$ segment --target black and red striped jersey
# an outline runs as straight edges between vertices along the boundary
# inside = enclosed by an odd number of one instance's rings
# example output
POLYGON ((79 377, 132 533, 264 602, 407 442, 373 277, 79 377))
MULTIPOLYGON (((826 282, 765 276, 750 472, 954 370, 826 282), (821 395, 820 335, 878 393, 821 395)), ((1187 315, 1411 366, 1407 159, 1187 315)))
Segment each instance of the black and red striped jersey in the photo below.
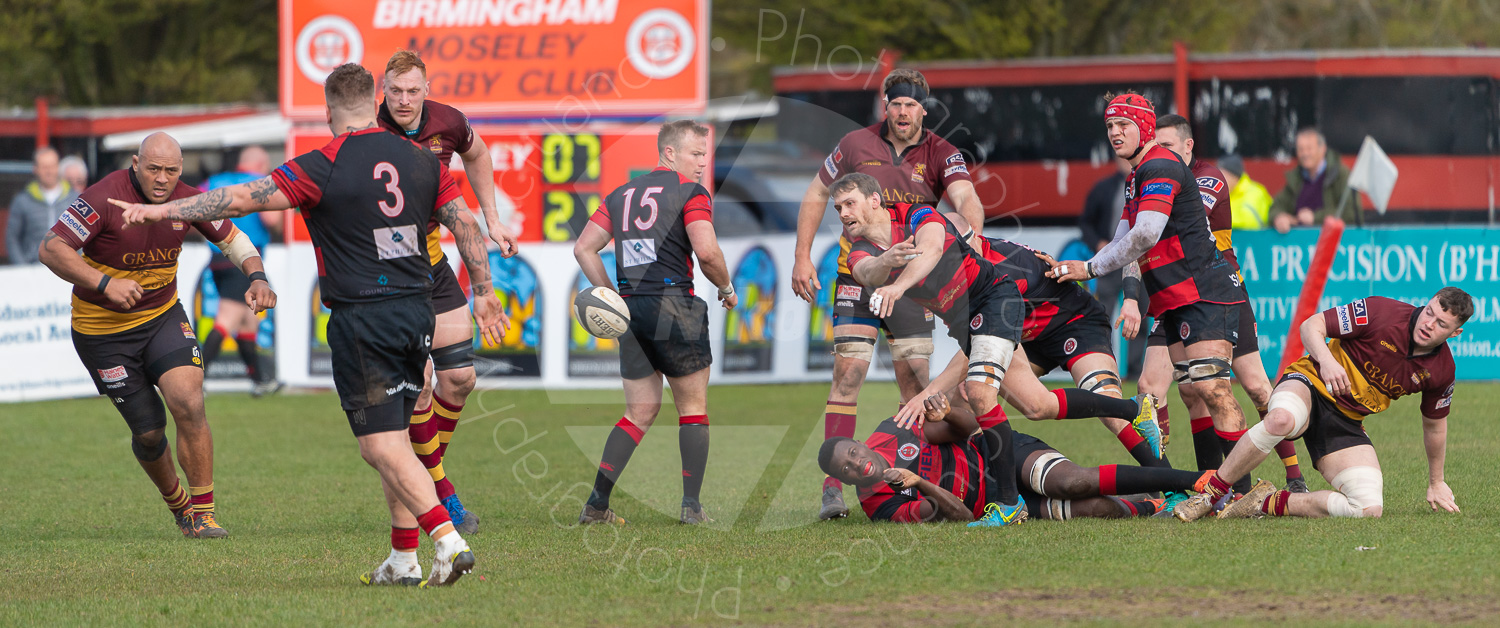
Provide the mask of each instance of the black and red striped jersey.
POLYGON ((1045 276, 1051 267, 1039 258, 1033 249, 1007 240, 981 236, 979 253, 1015 282, 1026 303, 1027 313, 1023 323, 1022 342, 1034 341, 1058 316, 1075 316, 1084 311, 1088 304, 1094 297, 1077 283, 1062 284, 1045 276))
POLYGON ((1244 302, 1246 298, 1237 269, 1220 253, 1210 229, 1203 200, 1195 177, 1177 154, 1160 146, 1153 146, 1126 179, 1126 199, 1122 216, 1133 229, 1141 212, 1159 212, 1169 217, 1157 243, 1138 259, 1143 279, 1150 298, 1148 314, 1153 317, 1185 305, 1200 302, 1231 304, 1244 302))
MULTIPOLYGON (((925 225, 938 224, 944 229, 944 241, 940 260, 925 278, 906 291, 904 296, 922 305, 940 317, 951 327, 966 322, 971 293, 986 289, 1005 278, 1005 274, 969 247, 953 224, 932 206, 898 203, 885 209, 890 213, 892 243, 904 241, 925 225)), ((863 237, 856 237, 851 242, 849 265, 851 269, 864 259, 878 256, 886 250, 863 237)), ((886 283, 898 278, 905 268, 892 269, 886 283)))
MULTIPOLYGON (((933 445, 924 440, 920 426, 900 429, 893 419, 885 419, 864 443, 893 468, 904 468, 960 498, 977 518, 983 516, 985 484, 984 475, 984 459, 973 440, 956 443, 933 445)), ((921 522, 920 505, 924 498, 914 488, 897 491, 883 481, 874 485, 860 488, 857 493, 863 510, 872 521, 921 522)))
POLYGON ((686 229, 690 222, 712 219, 711 197, 704 186, 671 169, 660 167, 635 178, 611 192, 590 218, 591 222, 609 231, 615 243, 617 290, 620 295, 693 295, 693 250, 686 229))
POLYGON ((301 155, 276 168, 271 175, 280 191, 303 213, 314 245, 322 298, 330 307, 343 303, 371 302, 431 292, 431 267, 425 242, 426 228, 436 208, 462 196, 458 186, 446 168, 430 152, 409 141, 377 127, 340 135, 319 149, 301 155))

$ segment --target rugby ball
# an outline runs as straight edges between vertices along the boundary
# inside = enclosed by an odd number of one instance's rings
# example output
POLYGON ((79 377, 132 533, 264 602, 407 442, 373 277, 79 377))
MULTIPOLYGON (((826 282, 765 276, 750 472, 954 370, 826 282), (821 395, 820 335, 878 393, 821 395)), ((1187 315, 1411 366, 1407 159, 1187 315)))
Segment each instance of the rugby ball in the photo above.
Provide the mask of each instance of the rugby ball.
POLYGON ((609 339, 618 338, 627 331, 630 321, 630 313, 623 299, 616 292, 605 287, 595 286, 579 292, 575 297, 573 306, 575 318, 588 333, 598 338, 609 339))

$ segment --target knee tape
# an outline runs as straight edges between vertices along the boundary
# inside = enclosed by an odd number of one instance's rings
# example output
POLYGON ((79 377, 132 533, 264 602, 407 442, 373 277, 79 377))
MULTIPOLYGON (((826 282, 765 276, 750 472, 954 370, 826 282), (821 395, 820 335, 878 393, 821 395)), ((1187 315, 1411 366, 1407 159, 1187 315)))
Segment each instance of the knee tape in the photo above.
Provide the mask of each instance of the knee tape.
POLYGON ((1046 494, 1043 488, 1045 484, 1045 478, 1056 465, 1068 459, 1063 454, 1054 451, 1042 454, 1031 468, 1028 477, 1028 484, 1034 492, 1042 495, 1046 494))
POLYGON ((472 339, 431 350, 431 355, 434 370, 440 371, 472 367, 474 355, 472 339))
POLYGON ((1272 410, 1281 409, 1286 411, 1293 417, 1293 428, 1291 433, 1287 435, 1287 438, 1298 436, 1308 426, 1310 419, 1310 408, 1298 395, 1293 393, 1285 392, 1273 395, 1266 409, 1267 416, 1272 410))
POLYGON ((929 359, 934 351, 934 343, 930 338, 902 338, 890 339, 889 343, 894 361, 903 361, 915 359, 929 359))
POLYGON ((860 336, 839 336, 835 338, 834 352, 835 356, 872 362, 874 354, 876 339, 860 336))
POLYGON ((1330 496, 1327 506, 1330 516, 1359 518, 1365 516, 1365 508, 1383 506, 1383 476, 1378 468, 1367 466, 1354 466, 1346 469, 1333 478, 1331 484, 1337 492, 1330 496))
POLYGON ((971 338, 971 353, 969 357, 969 366, 966 381, 982 382, 998 390, 1012 359, 1017 343, 1007 339, 985 335, 978 335, 971 338))
POLYGON ((1123 395, 1120 386, 1121 382, 1113 371, 1105 370, 1098 370, 1086 374, 1079 382, 1078 387, 1089 392, 1096 393, 1107 390, 1112 390, 1123 395))
POLYGON ((1071 500, 1061 500, 1048 498, 1044 502, 1044 508, 1046 511, 1049 519, 1056 521, 1065 521, 1071 518, 1071 500))
POLYGON ((125 420, 132 434, 137 436, 166 428, 166 411, 161 399, 152 387, 148 386, 142 389, 124 396, 111 398, 119 412, 125 420))
POLYGON ((1194 383, 1220 379, 1230 379, 1232 372, 1230 362, 1222 358, 1213 357, 1209 358, 1192 359, 1188 363, 1187 374, 1190 381, 1194 383))
POLYGON ((1190 383, 1188 372, 1189 363, 1185 361, 1173 363, 1173 378, 1175 382, 1179 384, 1190 383))

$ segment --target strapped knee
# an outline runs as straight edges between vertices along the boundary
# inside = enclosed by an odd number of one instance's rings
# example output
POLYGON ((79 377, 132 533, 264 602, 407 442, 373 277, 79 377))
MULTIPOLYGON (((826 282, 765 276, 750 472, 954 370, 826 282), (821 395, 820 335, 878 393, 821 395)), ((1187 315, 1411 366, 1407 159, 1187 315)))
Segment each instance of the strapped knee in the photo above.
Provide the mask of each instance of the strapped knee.
POLYGON ((1173 366, 1173 378, 1176 383, 1180 385, 1182 384, 1191 383, 1189 378, 1188 371, 1189 362, 1183 361, 1181 362, 1175 362, 1173 366))
POLYGON ((136 458, 143 462, 153 462, 159 459, 166 451, 168 447, 164 432, 152 436, 145 434, 134 435, 131 440, 131 448, 136 458))
POLYGON ((166 425, 166 411, 161 399, 153 388, 148 386, 125 396, 111 398, 119 412, 125 420, 132 434, 137 436, 164 429, 166 425))
POLYGON ((1367 516, 1366 510, 1370 508, 1379 508, 1383 506, 1383 476, 1378 468, 1367 466, 1355 466, 1344 470, 1334 477, 1331 483, 1336 492, 1329 497, 1327 506, 1330 516, 1359 518, 1367 516))
POLYGON ((1049 498, 1044 501, 1044 508, 1046 511, 1049 519, 1056 521, 1065 521, 1071 518, 1071 501, 1067 500, 1053 499, 1049 498))
POLYGON ((1229 379, 1232 374, 1230 361, 1217 357, 1193 359, 1189 361, 1186 369, 1188 380, 1193 383, 1197 383, 1222 379, 1229 379))
POLYGON ((845 358, 861 360, 868 362, 873 362, 876 341, 874 337, 853 336, 838 336, 835 338, 834 351, 836 356, 845 358))
POLYGON ((904 361, 916 359, 929 359, 934 351, 934 342, 929 338, 902 338, 888 339, 894 361, 904 361))
POLYGON ((441 371, 472 367, 474 355, 472 339, 459 342, 432 350, 431 355, 434 371, 441 371))
POLYGON ((1012 359, 1018 343, 1000 337, 984 335, 976 335, 971 338, 971 353, 969 357, 969 367, 966 381, 982 382, 998 390, 1012 359))
POLYGON ((1114 372, 1106 369, 1101 369, 1087 374, 1080 380, 1078 387, 1089 392, 1100 394, 1106 394, 1110 391, 1123 396, 1120 381, 1114 372))
POLYGON ((1028 476, 1028 482, 1030 487, 1035 493, 1045 495, 1044 487, 1046 478, 1051 471, 1060 463, 1068 460, 1064 455, 1055 451, 1043 453, 1031 467, 1028 476))

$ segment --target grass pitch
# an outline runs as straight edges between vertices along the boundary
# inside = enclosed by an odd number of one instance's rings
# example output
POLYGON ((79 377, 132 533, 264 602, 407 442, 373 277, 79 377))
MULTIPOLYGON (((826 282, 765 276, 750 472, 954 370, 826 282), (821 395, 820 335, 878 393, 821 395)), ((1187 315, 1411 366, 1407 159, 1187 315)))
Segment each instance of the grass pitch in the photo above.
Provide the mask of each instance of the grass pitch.
MULTIPOLYGON (((0 406, 0 427, 6 435, 0 545, 0 624, 396 625, 442 621, 486 625, 776 625, 919 626, 994 623, 1290 622, 1346 624, 1432 622, 1490 624, 1500 620, 1500 494, 1491 471, 1500 455, 1500 384, 1465 384, 1454 395, 1446 473, 1463 513, 1432 514, 1424 501, 1427 474, 1416 400, 1405 400, 1367 423, 1385 471, 1385 518, 1378 520, 1254 520, 1184 524, 1171 520, 1032 522, 1016 529, 972 530, 960 525, 870 525, 859 512, 844 521, 816 523, 820 476, 814 463, 827 385, 715 387, 709 392, 713 446, 703 499, 716 524, 694 529, 675 523, 680 486, 675 421, 670 405, 631 462, 612 505, 631 522, 623 528, 575 528, 606 433, 623 411, 619 391, 485 391, 472 397, 444 464, 469 508, 482 517, 481 532, 468 539, 479 560, 477 570, 450 591, 362 587, 355 579, 388 553, 388 525, 374 472, 363 463, 332 393, 253 400, 241 395, 210 395, 207 406, 216 444, 216 503, 231 537, 220 541, 184 540, 130 453, 127 428, 104 398, 0 406)), ((1096 420, 1036 423, 1013 419, 1017 428, 1044 439, 1083 465, 1130 461, 1115 439, 1096 420)), ((860 398, 860 438, 896 406, 894 386, 871 383, 860 398)), ((1194 464, 1185 413, 1174 396, 1171 455, 1180 468, 1194 464)), ((1281 483, 1282 473, 1274 456, 1257 474, 1281 483)), ((1328 485, 1305 465, 1314 491, 1328 485)), ((432 544, 424 538, 420 555, 427 568, 432 544)))

